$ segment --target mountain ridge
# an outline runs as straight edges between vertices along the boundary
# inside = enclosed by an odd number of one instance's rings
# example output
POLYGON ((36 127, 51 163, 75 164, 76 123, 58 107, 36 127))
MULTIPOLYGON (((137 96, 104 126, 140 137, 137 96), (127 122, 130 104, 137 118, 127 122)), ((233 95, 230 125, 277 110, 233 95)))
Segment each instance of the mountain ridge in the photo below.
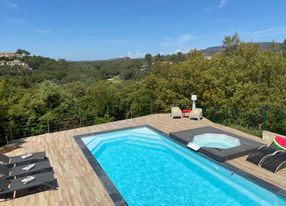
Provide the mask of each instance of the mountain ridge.
MULTIPOLYGON (((198 50, 200 51, 206 55, 210 56, 216 54, 214 53, 221 52, 222 50, 222 46, 210 46, 212 47, 207 47, 209 48, 198 50)), ((276 42, 245 42, 247 43, 259 45, 259 46, 261 50, 265 50, 269 48, 273 43, 278 46, 282 45, 282 43, 276 42)))

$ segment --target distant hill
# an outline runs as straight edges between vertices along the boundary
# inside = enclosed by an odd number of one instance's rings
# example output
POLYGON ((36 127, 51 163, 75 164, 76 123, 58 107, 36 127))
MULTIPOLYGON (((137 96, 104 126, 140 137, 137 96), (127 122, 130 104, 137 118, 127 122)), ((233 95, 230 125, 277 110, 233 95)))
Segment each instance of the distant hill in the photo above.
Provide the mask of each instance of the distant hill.
MULTIPOLYGON (((143 64, 144 62, 144 57, 138 58, 122 57, 124 58, 117 58, 102 60, 97 60, 77 61, 68 61, 77 64, 99 64, 97 65, 113 63, 114 64, 121 64, 125 62, 128 63, 136 61, 139 63, 143 64)), ((214 54, 222 51, 222 46, 213 46, 211 47, 207 47, 209 48, 199 50, 199 51, 208 56, 210 56, 214 55, 214 54)), ((257 44, 259 45, 261 50, 265 50, 269 48, 272 44, 272 42, 253 42, 252 43, 253 44, 257 44)), ((173 61, 174 59, 178 54, 174 53, 172 54, 170 54, 160 55, 160 58, 163 60, 168 60, 173 61)), ((275 43, 277 46, 276 52, 277 51, 279 51, 282 44, 282 43, 275 42, 275 43)), ((159 55, 157 55, 153 55, 153 59, 156 58, 154 57, 159 55)), ((183 56, 187 54, 188 53, 183 53, 183 56)), ((252 42, 247 42, 245 43, 250 43, 252 42)), ((180 59, 183 60, 183 58, 180 59)))
MULTIPOLYGON (((222 47, 220 46, 212 46, 214 47, 209 47, 205 49, 199 50, 206 55, 211 56, 218 52, 221 52, 222 51, 222 47)), ((269 48, 272 44, 272 42, 255 42, 252 44, 257 44, 259 45, 261 50, 265 50, 269 48)), ((281 45, 281 43, 275 42, 276 45, 279 46, 281 45)))
POLYGON ((206 55, 210 56, 214 55, 214 54, 222 51, 222 47, 220 46, 212 46, 214 47, 209 47, 205 49, 201 50, 200 51, 206 55))
MULTIPOLYGON (((269 48, 272 44, 272 42, 260 42, 255 44, 259 44, 259 45, 262 50, 265 50, 269 48)), ((276 42, 275 43, 279 48, 282 44, 283 43, 276 42)))

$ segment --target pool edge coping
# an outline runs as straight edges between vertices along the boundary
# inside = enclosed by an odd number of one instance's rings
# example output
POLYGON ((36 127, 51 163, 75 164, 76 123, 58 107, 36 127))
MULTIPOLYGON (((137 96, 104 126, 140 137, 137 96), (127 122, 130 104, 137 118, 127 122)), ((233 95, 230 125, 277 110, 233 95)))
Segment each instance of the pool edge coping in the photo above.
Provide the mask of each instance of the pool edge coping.
MULTIPOLYGON (((189 149, 186 145, 176 139, 175 139, 168 134, 148 124, 143 124, 141 125, 133 126, 120 128, 116 129, 108 130, 77 135, 73 136, 74 139, 79 146, 85 157, 89 161, 90 165, 100 180, 105 189, 115 205, 118 206, 123 206, 128 205, 119 191, 112 182, 98 162, 91 153, 84 143, 81 138, 105 133, 139 128, 146 127, 159 133, 165 136, 165 137, 182 146, 189 149)), ((255 184, 271 192, 277 196, 282 197, 286 199, 286 190, 268 182, 249 173, 226 162, 220 162, 200 152, 196 152, 197 154, 202 156, 207 159, 238 175, 255 184)))

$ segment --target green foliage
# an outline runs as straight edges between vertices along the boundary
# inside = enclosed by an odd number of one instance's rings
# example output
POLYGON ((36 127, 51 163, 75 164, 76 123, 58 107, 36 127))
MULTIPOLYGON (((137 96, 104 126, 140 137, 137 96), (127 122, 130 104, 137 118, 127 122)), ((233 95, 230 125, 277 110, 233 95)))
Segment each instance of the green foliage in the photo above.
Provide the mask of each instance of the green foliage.
POLYGON ((11 119, 11 127, 16 131, 19 127, 31 128, 31 134, 37 134, 46 131, 46 125, 48 121, 55 123, 60 121, 63 116, 69 112, 68 107, 73 105, 69 100, 65 93, 60 90, 59 86, 52 82, 46 81, 37 86, 34 90, 27 91, 20 100, 16 102, 12 105, 9 110, 9 119, 11 119))
POLYGON ((22 49, 18 49, 16 52, 16 54, 24 55, 25 56, 29 56, 30 54, 31 53, 27 51, 22 49))
POLYGON ((150 66, 152 62, 152 55, 150 54, 146 54, 144 59, 147 63, 149 67, 150 66))
MULTIPOLYGON (((146 55, 145 59, 133 60, 127 60, 119 59, 106 61, 84 62, 68 62, 64 60, 55 60, 42 57, 26 57, 22 59, 32 67, 33 71, 22 70, 17 68, 0 67, 0 135, 1 143, 5 144, 5 137, 15 138, 82 126, 96 124, 154 113, 169 112, 172 105, 176 105, 182 108, 191 108, 190 95, 198 94, 198 106, 203 108, 206 117, 216 122, 233 126, 237 128, 243 128, 256 134, 260 134, 261 129, 267 129, 279 133, 286 134, 286 59, 284 53, 274 49, 260 50, 258 44, 240 42, 238 34, 230 37, 226 37, 223 43, 223 52, 213 55, 211 59, 206 58, 201 52, 195 50, 187 54, 179 53, 175 55, 163 56, 157 55, 154 62, 148 71, 142 71, 141 66, 147 62, 151 64, 153 59, 152 55, 146 55)), ((281 47, 282 51, 286 43, 284 42, 281 47)))
POLYGON ((95 87, 91 87, 87 89, 86 94, 82 100, 82 102, 83 108, 86 113, 87 117, 90 119, 92 119, 96 117, 105 117, 103 116, 110 118, 115 117, 119 114, 117 114, 118 108, 118 94, 116 89, 112 84, 105 81, 100 81, 95 87))
POLYGON ((159 54, 158 53, 155 57, 155 61, 159 61, 162 60, 162 56, 159 54))
POLYGON ((223 46, 222 44, 223 51, 225 54, 225 55, 229 56, 234 54, 239 46, 240 42, 239 36, 236 32, 234 35, 230 36, 225 36, 225 37, 223 41, 223 46))
POLYGON ((283 57, 285 57, 286 59, 286 39, 285 39, 282 44, 281 47, 283 57))
POLYGON ((4 81, 0 79, 0 145, 7 143, 5 141, 6 130, 7 126, 7 121, 6 121, 8 117, 7 110, 6 111, 7 105, 7 101, 9 94, 8 94, 9 92, 7 86, 6 86, 4 81))

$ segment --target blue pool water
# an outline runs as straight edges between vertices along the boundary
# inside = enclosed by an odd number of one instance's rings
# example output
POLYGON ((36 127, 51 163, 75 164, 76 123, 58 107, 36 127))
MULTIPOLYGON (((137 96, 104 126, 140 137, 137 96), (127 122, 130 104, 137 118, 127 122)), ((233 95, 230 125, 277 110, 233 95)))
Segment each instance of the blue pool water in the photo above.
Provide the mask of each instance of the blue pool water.
POLYGON ((213 206, 254 206, 259 205, 268 206, 272 205, 275 206, 286 205, 286 200, 236 174, 192 151, 174 142, 163 135, 146 127, 137 128, 109 132, 81 138, 84 143, 99 163, 112 182, 126 201, 131 206, 143 205, 150 206, 168 205, 213 206))
POLYGON ((234 147, 240 146, 241 144, 239 139, 235 137, 229 136, 231 135, 212 133, 203 133, 205 134, 196 135, 194 136, 193 141, 195 144, 201 147, 207 147, 223 149, 228 149, 234 147))

